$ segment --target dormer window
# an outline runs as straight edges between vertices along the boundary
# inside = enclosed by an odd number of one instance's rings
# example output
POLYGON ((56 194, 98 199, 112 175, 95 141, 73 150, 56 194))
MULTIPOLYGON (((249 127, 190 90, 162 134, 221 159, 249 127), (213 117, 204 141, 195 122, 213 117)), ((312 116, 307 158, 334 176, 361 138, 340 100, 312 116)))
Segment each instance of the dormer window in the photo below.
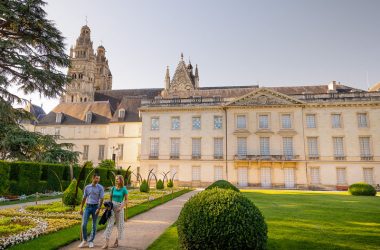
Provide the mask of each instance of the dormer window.
POLYGON ((90 111, 86 113, 86 115, 85 119, 86 123, 90 124, 92 121, 92 112, 90 111))
POLYGON ((57 113, 56 114, 56 123, 62 123, 63 117, 63 113, 61 112, 57 113))
POLYGON ((125 115, 125 109, 120 109, 118 114, 118 118, 123 119, 124 119, 125 115))

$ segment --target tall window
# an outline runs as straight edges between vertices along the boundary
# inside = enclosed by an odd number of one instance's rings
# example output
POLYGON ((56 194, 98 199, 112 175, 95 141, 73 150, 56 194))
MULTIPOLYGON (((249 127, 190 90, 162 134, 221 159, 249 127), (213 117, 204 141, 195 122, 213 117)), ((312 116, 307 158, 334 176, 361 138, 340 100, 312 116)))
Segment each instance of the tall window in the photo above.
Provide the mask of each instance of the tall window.
POLYGON ((333 138, 334 156, 336 160, 343 160, 344 156, 344 152, 343 137, 333 137, 333 138))
POLYGON ((193 166, 192 169, 192 181, 200 181, 201 179, 200 166, 193 166))
POLYGON ((221 116, 214 116, 214 129, 222 129, 223 125, 223 117, 221 116))
POLYGON ((155 117, 151 118, 151 130, 159 130, 159 119, 158 117, 155 117))
POLYGON ((311 179, 311 184, 320 184, 320 169, 317 167, 312 167, 310 171, 311 179))
POLYGON ((371 168, 363 168, 363 172, 364 182, 368 184, 373 185, 374 183, 373 173, 373 169, 371 168))
POLYGON ((260 137, 260 154, 263 156, 269 156, 270 154, 270 138, 268 137, 260 137))
POLYGON ((82 159, 84 160, 88 160, 89 149, 89 145, 84 145, 83 148, 83 154, 82 159))
POLYGON ((364 128, 368 127, 368 122, 367 113, 358 113, 357 118, 358 116, 358 127, 360 128, 364 128))
POLYGON ((371 157, 370 139, 370 137, 359 137, 360 151, 361 156, 363 160, 367 160, 365 159, 371 157))
POLYGON ((306 122, 307 128, 316 128, 316 115, 314 114, 307 114, 306 117, 306 122))
POLYGON ((119 161, 123 160, 123 154, 124 148, 124 144, 118 144, 118 153, 119 161))
POLYGON ((172 117, 171 120, 171 129, 174 130, 179 130, 180 128, 180 117, 172 117))
POLYGON ((214 138, 214 157, 215 159, 219 159, 223 158, 223 138, 214 138))
POLYGON ((171 138, 171 149, 170 158, 174 159, 178 159, 180 155, 180 138, 171 138))
POLYGON ((119 125, 119 136, 124 136, 125 125, 119 125))
POLYGON ((259 129, 269 129, 269 115, 259 115, 259 129))
POLYGON ((261 186, 264 187, 271 187, 271 168, 267 167, 263 167, 260 169, 261 175, 261 186))
POLYGON ((201 138, 192 138, 192 157, 197 159, 201 157, 201 138))
POLYGON ((192 117, 192 129, 195 130, 200 130, 201 128, 201 117, 192 117))
POLYGON ((245 137, 238 137, 237 140, 237 155, 239 156, 243 156, 243 157, 247 155, 247 138, 245 137))
POLYGON ((289 114, 284 114, 282 115, 281 116, 281 127, 284 129, 288 129, 292 128, 292 126, 291 115, 289 114))
POLYGON ((332 114, 331 118, 332 120, 331 119, 332 123, 332 128, 340 128, 342 127, 341 120, 341 115, 339 114, 332 114))
POLYGON ((223 166, 215 166, 214 169, 214 179, 215 181, 222 180, 223 178, 223 166))
POLYGON ((150 138, 150 157, 157 158, 159 154, 159 138, 150 138))
POLYGON ((237 115, 236 120, 237 118, 237 128, 239 129, 243 129, 247 128, 246 119, 246 115, 237 115))
POLYGON ((61 123, 62 122, 63 114, 64 113, 58 112, 60 113, 56 113, 56 123, 61 123))
POLYGON ((104 160, 104 155, 105 151, 104 153, 105 149, 105 145, 99 145, 98 160, 104 160))
POLYGON ((346 168, 337 168, 337 185, 343 185, 347 184, 346 179, 346 168))
POLYGON ((283 137, 283 155, 288 159, 294 158, 293 157, 293 138, 291 137, 283 137))
POLYGON ((316 137, 309 137, 307 138, 308 150, 309 158, 314 159, 312 158, 317 158, 319 157, 318 144, 318 138, 316 137))

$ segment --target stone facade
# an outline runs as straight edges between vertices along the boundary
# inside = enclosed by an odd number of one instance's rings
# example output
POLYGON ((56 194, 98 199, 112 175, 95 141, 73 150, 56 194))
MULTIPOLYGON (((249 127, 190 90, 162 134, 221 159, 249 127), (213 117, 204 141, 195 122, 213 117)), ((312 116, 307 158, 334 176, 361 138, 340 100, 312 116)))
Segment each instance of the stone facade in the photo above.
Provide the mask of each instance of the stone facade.
POLYGON ((46 115, 41 113, 36 124, 28 124, 28 129, 55 135, 60 142, 70 142, 75 144, 74 150, 81 152, 81 163, 90 159, 96 165, 103 159, 115 159, 116 165, 125 168, 131 166, 131 170, 145 179, 151 170, 161 179, 163 173, 169 173, 178 185, 193 186, 205 186, 219 179, 225 179, 239 186, 287 188, 342 189, 355 182, 365 182, 375 185, 380 184, 380 92, 355 89, 336 82, 314 86, 276 87, 240 86, 200 87, 198 67, 184 61, 182 55, 172 78, 167 67, 163 88, 145 89, 112 90, 112 77, 105 54, 105 48, 100 46, 94 55, 88 26, 84 26, 74 48, 70 52, 72 66, 67 72, 73 79, 59 105, 46 115))

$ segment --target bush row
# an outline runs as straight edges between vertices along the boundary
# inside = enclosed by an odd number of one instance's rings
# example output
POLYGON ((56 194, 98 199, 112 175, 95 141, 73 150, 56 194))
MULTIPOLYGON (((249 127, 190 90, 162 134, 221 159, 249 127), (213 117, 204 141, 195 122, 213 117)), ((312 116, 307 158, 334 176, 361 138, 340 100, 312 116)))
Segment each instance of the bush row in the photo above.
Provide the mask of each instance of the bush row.
MULTIPOLYGON (((9 194, 13 194, 17 195, 26 194, 26 195, 38 192, 57 191, 64 191, 70 184, 71 178, 70 167, 66 165, 41 163, 35 162, 12 162, 0 161, 0 195, 9 194)), ((86 168, 81 178, 80 187, 83 188, 85 179, 90 173, 97 172, 100 176, 100 184, 106 187, 111 186, 114 181, 114 174, 120 174, 125 176, 126 172, 125 170, 119 170, 103 168, 86 168)), ((73 175, 77 180, 81 169, 80 166, 73 166, 73 175)), ((91 174, 86 181, 88 184, 91 180, 91 174)))

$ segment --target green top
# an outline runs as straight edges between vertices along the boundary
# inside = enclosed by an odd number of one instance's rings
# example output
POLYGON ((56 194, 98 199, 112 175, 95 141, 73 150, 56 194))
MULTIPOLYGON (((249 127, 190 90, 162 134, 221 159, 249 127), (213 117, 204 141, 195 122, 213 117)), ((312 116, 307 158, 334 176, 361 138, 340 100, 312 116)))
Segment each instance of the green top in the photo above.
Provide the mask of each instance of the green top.
POLYGON ((111 193, 112 191, 112 201, 121 202, 123 202, 124 198, 125 195, 128 194, 128 191, 124 185, 122 188, 118 189, 115 187, 113 187, 111 193))

